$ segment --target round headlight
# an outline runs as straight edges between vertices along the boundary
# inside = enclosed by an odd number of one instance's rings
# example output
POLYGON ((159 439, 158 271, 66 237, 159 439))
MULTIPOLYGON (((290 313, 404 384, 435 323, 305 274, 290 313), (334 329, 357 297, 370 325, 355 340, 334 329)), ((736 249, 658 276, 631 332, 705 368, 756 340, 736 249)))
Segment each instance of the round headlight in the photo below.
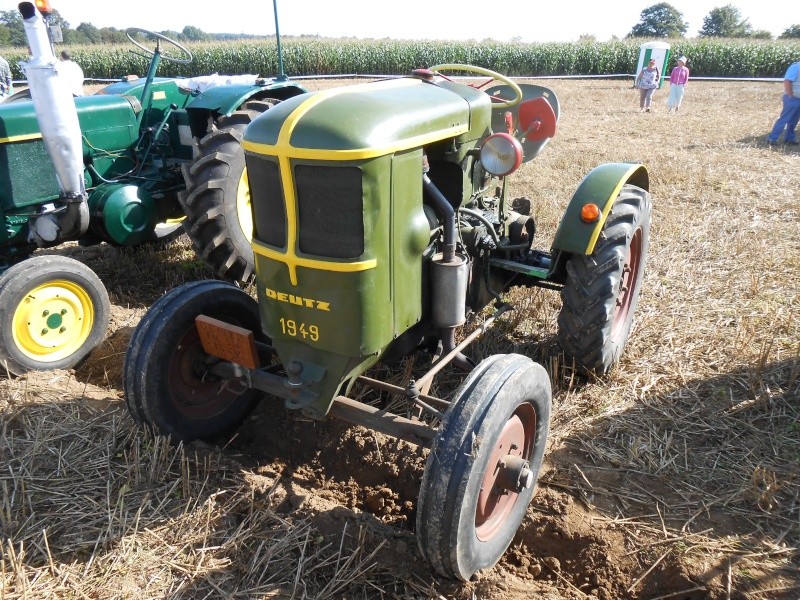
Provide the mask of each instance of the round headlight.
POLYGON ((523 156, 523 151, 521 143, 513 136, 507 133, 496 133, 486 139, 480 149, 480 160, 486 170, 493 175, 498 176, 505 176, 513 172, 520 166, 523 156))

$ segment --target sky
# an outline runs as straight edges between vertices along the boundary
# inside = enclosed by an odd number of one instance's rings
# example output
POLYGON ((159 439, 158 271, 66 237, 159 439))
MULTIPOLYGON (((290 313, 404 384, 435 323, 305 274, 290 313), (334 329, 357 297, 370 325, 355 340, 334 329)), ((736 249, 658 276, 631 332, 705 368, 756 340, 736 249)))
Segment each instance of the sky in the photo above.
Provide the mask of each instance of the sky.
MULTIPOLYGON (((324 37, 475 40, 492 39, 500 41, 549 42, 575 42, 581 35, 590 35, 601 41, 624 37, 640 19, 642 10, 656 4, 661 0, 559 0, 552 2, 529 0, 508 0, 495 4, 490 0, 409 0, 399 3, 376 0, 277 0, 281 35, 318 35, 324 37)), ((158 31, 168 30, 179 31, 189 24, 209 33, 239 33, 271 35, 275 32, 272 0, 257 0, 253 2, 202 2, 187 2, 179 0, 51 0, 51 6, 74 28, 84 21, 99 27, 136 27, 158 31)), ((743 18, 747 18, 754 30, 768 30, 776 37, 793 24, 800 24, 800 13, 786 10, 795 0, 780 3, 776 0, 668 0, 671 5, 682 13, 689 26, 686 36, 694 38, 711 10, 730 4, 738 8, 743 18)), ((0 10, 17 10, 18 0, 0 0, 0 10)))

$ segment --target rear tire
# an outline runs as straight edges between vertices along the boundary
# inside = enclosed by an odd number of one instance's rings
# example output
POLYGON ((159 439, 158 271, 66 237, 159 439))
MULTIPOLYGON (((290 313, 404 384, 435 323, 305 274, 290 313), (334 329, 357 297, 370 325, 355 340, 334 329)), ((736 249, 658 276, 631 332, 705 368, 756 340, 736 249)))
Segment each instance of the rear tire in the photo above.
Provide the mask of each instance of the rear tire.
POLYGON ((501 557, 511 542, 525 514, 534 492, 536 479, 542 463, 548 432, 552 395, 549 377, 543 367, 525 356, 511 354, 493 356, 479 363, 460 388, 430 451, 420 489, 417 510, 417 539, 421 552, 438 572, 448 577, 467 580, 477 571, 492 567, 501 557), (525 464, 526 487, 511 492, 502 482, 507 473, 501 465, 510 458, 525 464))
POLYGON ((191 164, 183 168, 186 189, 178 195, 186 215, 186 231, 197 253, 214 271, 218 276, 227 280, 245 282, 252 276, 254 269, 254 256, 251 245, 253 225, 250 204, 250 191, 246 173, 244 149, 240 146, 244 130, 251 121, 272 106, 277 100, 265 101, 252 101, 245 103, 241 110, 219 120, 217 129, 205 136, 199 143, 199 157, 191 164))
POLYGON ((171 437, 173 442, 199 439, 211 442, 232 430, 241 423, 262 395, 260 391, 247 388, 243 381, 222 379, 207 372, 207 360, 215 360, 203 350, 194 319, 201 313, 250 330, 262 339, 257 301, 233 284, 212 280, 187 283, 173 290, 155 302, 135 330, 127 351, 123 370, 126 399, 133 418, 140 424, 150 426, 159 434, 171 437))
POLYGON ((90 353, 104 339, 110 318, 110 303, 106 289, 100 279, 89 267, 74 259, 53 255, 42 255, 29 258, 11 267, 0 276, 0 368, 18 376, 30 371, 72 368, 90 353))
POLYGON ((651 200, 648 192, 635 186, 625 185, 616 199, 592 254, 587 256, 575 254, 567 263, 567 281, 561 292, 562 306, 558 319, 558 335, 560 344, 568 357, 574 360, 577 367, 583 371, 602 375, 609 371, 619 360, 629 336, 640 292, 648 249, 651 217, 651 200))

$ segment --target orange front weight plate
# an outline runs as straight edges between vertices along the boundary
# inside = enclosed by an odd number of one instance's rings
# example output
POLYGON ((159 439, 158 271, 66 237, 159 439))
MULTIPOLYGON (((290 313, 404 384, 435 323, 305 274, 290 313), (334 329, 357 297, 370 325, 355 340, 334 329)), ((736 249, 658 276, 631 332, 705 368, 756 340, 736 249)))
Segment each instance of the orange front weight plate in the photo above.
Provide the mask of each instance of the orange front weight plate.
POLYGON ((251 369, 258 369, 260 365, 254 339, 254 335, 252 331, 225 322, 205 315, 198 315, 195 320, 203 348, 207 353, 227 361, 236 363, 251 369))

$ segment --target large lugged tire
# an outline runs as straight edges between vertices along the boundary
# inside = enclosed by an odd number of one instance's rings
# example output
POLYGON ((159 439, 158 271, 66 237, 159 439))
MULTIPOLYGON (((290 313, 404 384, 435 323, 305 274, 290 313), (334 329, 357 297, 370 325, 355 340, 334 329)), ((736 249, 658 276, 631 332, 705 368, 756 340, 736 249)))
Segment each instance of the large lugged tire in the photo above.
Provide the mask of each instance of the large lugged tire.
POLYGON ((0 370, 16 375, 35 370, 47 370, 73 367, 103 340, 110 320, 110 303, 106 289, 95 273, 80 261, 61 256, 41 255, 29 258, 11 267, 0 276, 0 370))
POLYGON ((567 263, 567 281, 561 292, 562 306, 558 319, 558 335, 560 343, 567 356, 573 360, 580 370, 603 375, 618 362, 629 336, 640 292, 648 249, 651 217, 651 200, 648 192, 635 186, 625 185, 616 199, 592 254, 588 256, 574 255, 567 263))
POLYGON ((133 333, 125 358, 123 370, 123 387, 131 414, 139 424, 152 427, 157 433, 171 437, 173 442, 199 439, 212 442, 240 424, 261 397, 261 392, 247 388, 243 381, 222 379, 209 373, 206 368, 208 360, 213 360, 202 348, 194 318, 201 314, 253 331, 258 339, 263 339, 260 329, 260 319, 256 301, 242 290, 226 282, 210 280, 187 283, 172 290, 152 305, 133 333))
POLYGON ((493 356, 479 363, 461 387, 434 440, 423 475, 417 509, 416 535, 421 552, 438 572, 448 577, 467 580, 476 572, 493 566, 509 546, 525 514, 534 492, 536 479, 543 459, 548 433, 552 394, 549 377, 542 366, 521 355, 510 354, 493 356))
POLYGON ((246 173, 244 152, 241 146, 242 135, 247 126, 253 119, 273 105, 277 100, 246 102, 240 111, 219 120, 218 128, 204 137, 199 144, 199 156, 194 162, 183 167, 186 189, 178 195, 186 215, 185 229, 198 255, 213 268, 218 276, 231 281, 247 281, 253 273, 254 257, 251 244, 253 226, 250 205, 250 191, 246 173))

